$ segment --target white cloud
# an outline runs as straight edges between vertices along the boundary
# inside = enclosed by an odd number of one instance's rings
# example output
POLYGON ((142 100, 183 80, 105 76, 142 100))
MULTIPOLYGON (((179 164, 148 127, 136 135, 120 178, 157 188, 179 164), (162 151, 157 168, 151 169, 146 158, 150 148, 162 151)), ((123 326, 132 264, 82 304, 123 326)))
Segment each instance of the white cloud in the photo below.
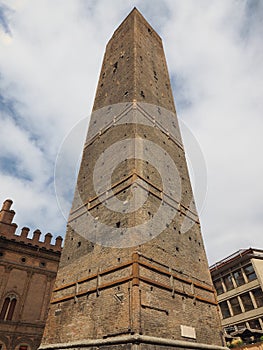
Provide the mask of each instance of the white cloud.
MULTIPOLYGON (((262 3, 254 1, 259 6, 250 13, 249 8, 253 2, 245 2, 223 1, 219 3, 202 1, 196 5, 191 1, 177 2, 173 17, 164 30, 167 34, 166 46, 168 50, 168 58, 172 72, 183 76, 185 86, 183 92, 191 103, 187 108, 178 106, 179 115, 186 120, 198 139, 205 155, 208 172, 208 192, 206 206, 201 215, 205 240, 211 262, 242 247, 253 246, 262 247, 262 222, 261 215, 263 186, 260 181, 263 171, 262 163, 257 156, 262 146, 262 120, 261 115, 263 108, 262 96, 263 88, 262 84, 263 68, 259 61, 263 54, 262 37, 262 30, 259 25, 263 18, 262 3), (258 19, 255 14, 258 10, 258 19), (172 41, 175 47, 173 50, 172 41)), ((175 100, 177 95, 175 90, 175 100)))
POLYGON ((5 12, 10 33, 0 30, 0 92, 6 105, 0 109, 0 140, 1 156, 14 160, 14 170, 4 165, 0 174, 1 191, 0 198, 12 197, 17 214, 16 221, 19 225, 32 225, 32 229, 38 226, 43 230, 63 234, 64 222, 57 206, 52 180, 56 155, 65 136, 77 122, 91 111, 104 50, 108 39, 133 6, 137 6, 163 38, 169 68, 174 86, 174 94, 179 115, 194 133, 203 151, 208 171, 208 191, 206 205, 201 215, 204 238, 211 263, 242 247, 252 246, 263 247, 262 230, 262 163, 260 159, 262 123, 263 60, 262 30, 263 6, 261 1, 202 0, 124 1, 44 0, 35 1, 31 0, 17 1, 0 1, 2 6, 10 10, 5 12))

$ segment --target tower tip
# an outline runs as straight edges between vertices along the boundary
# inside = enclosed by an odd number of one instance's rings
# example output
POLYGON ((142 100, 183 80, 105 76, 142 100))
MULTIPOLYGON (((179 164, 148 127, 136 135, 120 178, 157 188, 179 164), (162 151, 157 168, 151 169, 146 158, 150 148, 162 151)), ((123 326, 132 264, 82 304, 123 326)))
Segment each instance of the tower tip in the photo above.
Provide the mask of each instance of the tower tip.
POLYGON ((145 19, 146 22, 146 20, 143 15, 135 5, 132 10, 131 10, 126 18, 134 14, 134 15, 138 14, 143 18, 145 19))

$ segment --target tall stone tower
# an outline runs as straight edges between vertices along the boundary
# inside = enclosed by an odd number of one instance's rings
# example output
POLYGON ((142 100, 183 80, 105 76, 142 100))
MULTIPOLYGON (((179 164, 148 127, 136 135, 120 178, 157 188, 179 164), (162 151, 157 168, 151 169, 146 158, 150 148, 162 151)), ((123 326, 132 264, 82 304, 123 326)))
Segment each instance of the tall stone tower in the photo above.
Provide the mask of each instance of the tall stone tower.
POLYGON ((210 276, 185 158, 161 38, 135 8, 117 29, 107 45, 79 173, 72 208, 69 216, 66 238, 42 344, 40 349, 169 349, 223 349, 216 300, 210 276))

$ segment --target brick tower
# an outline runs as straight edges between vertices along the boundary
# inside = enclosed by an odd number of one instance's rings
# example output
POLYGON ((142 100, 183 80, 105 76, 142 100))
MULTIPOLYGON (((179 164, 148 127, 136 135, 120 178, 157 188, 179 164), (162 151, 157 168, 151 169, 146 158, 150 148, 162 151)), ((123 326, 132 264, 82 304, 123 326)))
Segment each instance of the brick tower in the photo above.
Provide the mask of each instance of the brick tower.
POLYGON ((107 45, 98 86, 69 219, 66 238, 44 335, 40 349, 180 349, 222 349, 218 311, 200 230, 200 225, 196 211, 181 138, 161 39, 138 11, 134 9, 117 29, 107 45))

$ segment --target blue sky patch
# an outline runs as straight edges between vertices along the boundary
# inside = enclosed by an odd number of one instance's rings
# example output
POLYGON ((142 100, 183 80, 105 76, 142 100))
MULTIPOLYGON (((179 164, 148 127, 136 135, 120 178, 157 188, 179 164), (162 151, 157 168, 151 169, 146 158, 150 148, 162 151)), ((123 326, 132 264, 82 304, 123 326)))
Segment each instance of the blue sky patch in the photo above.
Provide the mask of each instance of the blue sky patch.
POLYGON ((34 180, 26 173, 27 172, 21 171, 19 159, 12 157, 5 156, 1 156, 0 159, 0 164, 1 172, 7 175, 24 180, 29 182, 34 180))
POLYGON ((11 31, 9 26, 7 16, 8 18, 8 13, 10 13, 11 12, 9 8, 6 6, 2 4, 0 4, 0 26, 4 31, 5 33, 10 34, 11 34, 11 31))

